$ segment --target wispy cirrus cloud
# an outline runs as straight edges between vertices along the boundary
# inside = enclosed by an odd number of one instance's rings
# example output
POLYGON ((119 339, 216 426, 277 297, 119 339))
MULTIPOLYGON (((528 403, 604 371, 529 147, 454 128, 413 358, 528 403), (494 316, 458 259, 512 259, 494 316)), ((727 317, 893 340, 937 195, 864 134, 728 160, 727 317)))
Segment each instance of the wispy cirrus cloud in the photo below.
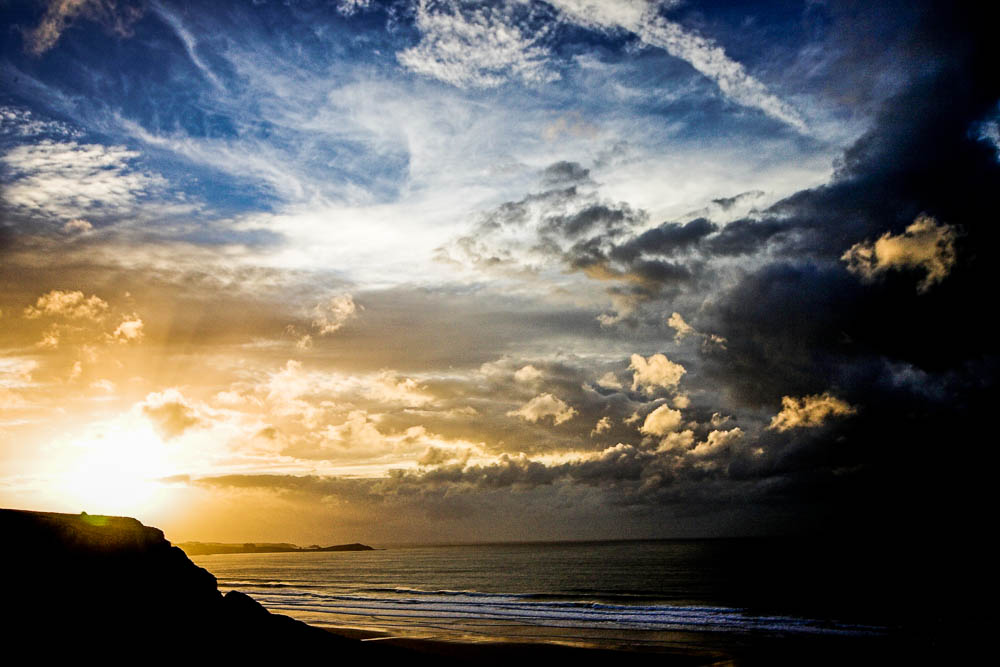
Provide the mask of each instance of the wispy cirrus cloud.
MULTIPOLYGON (((400 63, 411 70, 459 87, 492 88, 516 79, 531 85, 549 83, 560 78, 556 65, 556 56, 546 43, 546 33, 558 24, 547 17, 541 23, 527 11, 524 3, 510 2, 486 6, 454 0, 435 2, 421 0, 416 7, 416 26, 421 32, 421 43, 397 54, 400 63)), ((549 4, 560 12, 562 19, 577 25, 605 31, 628 31, 644 42, 688 63, 699 73, 713 81, 727 98, 740 105, 755 108, 801 132, 808 130, 801 114, 790 105, 768 90, 767 86, 748 72, 744 65, 730 58, 717 43, 663 17, 660 11, 677 3, 648 0, 630 0, 612 3, 599 0, 550 0, 549 4)))
POLYGON ((580 24, 606 30, 626 30, 636 35, 645 42, 689 63, 693 68, 716 83, 725 96, 738 104, 759 109, 768 115, 805 133, 807 127, 801 115, 792 106, 769 91, 765 84, 750 74, 742 64, 729 57, 723 48, 713 41, 686 29, 676 22, 664 18, 660 13, 661 7, 669 7, 676 2, 659 3, 654 0, 629 0, 618 3, 610 3, 599 0, 549 0, 571 20, 580 24))
POLYGON ((534 30, 520 25, 512 16, 519 7, 511 4, 474 4, 453 0, 419 0, 416 9, 416 25, 422 35, 418 44, 397 54, 398 61, 405 67, 417 73, 429 76, 459 87, 493 88, 515 78, 527 84, 542 84, 557 80, 559 76, 550 63, 550 52, 544 44, 546 27, 534 30))
POLYGON ((142 196, 158 191, 166 185, 165 178, 155 173, 135 169, 131 163, 141 154, 125 147, 67 141, 44 140, 37 143, 16 146, 0 157, 0 161, 11 175, 2 189, 7 205, 25 213, 73 220, 84 214, 95 212, 117 215, 130 212, 142 196))

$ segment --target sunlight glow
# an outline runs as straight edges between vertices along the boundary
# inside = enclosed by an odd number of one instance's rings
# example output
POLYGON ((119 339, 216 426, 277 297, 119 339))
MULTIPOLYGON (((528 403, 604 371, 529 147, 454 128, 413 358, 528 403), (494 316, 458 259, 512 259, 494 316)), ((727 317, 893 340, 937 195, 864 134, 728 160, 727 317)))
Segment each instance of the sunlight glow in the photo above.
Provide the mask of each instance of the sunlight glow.
POLYGON ((93 513, 134 515, 157 504, 163 490, 159 479, 169 475, 167 448, 145 420, 128 415, 103 424, 86 436, 70 443, 72 464, 64 472, 63 492, 65 500, 80 506, 82 510, 93 513))

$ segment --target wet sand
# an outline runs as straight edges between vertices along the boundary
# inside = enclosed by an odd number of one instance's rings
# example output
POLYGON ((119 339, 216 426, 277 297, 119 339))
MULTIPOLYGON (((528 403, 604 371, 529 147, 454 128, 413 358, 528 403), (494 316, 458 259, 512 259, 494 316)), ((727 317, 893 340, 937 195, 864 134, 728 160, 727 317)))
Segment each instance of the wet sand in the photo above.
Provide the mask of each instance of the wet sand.
POLYGON ((390 653, 414 663, 450 665, 509 665, 521 662, 551 661, 573 665, 699 666, 712 665, 750 666, 779 665, 835 665, 906 664, 905 653, 897 643, 883 638, 845 641, 775 637, 763 638, 723 639, 710 634, 686 633, 683 642, 675 646, 619 645, 612 647, 581 642, 560 643, 497 639, 455 640, 438 638, 398 636, 375 630, 324 627, 325 631, 343 638, 360 641, 362 652, 371 651, 372 655, 390 653))

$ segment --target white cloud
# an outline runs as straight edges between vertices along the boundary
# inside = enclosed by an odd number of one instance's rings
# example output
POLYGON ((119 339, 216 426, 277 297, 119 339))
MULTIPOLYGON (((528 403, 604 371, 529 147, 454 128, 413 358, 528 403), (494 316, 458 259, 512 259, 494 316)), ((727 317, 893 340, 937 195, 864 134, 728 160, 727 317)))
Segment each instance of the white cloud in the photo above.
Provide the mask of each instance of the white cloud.
POLYGON ((785 431, 795 428, 819 427, 829 416, 847 416, 855 413, 856 409, 844 401, 833 396, 828 391, 820 395, 810 395, 797 399, 790 396, 782 396, 782 410, 772 418, 769 429, 781 431, 785 431))
POLYGON ((38 143, 20 145, 7 152, 0 161, 12 174, 11 182, 3 187, 3 194, 8 204, 24 211, 75 220, 82 211, 123 213, 132 209, 139 197, 160 188, 165 182, 160 176, 132 170, 128 164, 140 154, 123 146, 109 146, 45 140, 38 143))
POLYGON ((45 316, 72 319, 87 319, 97 321, 104 317, 108 309, 108 303, 95 295, 86 298, 82 291, 71 291, 53 290, 38 298, 35 305, 27 307, 24 312, 24 316, 29 319, 35 319, 45 316))
POLYGON ((519 382, 524 383, 532 383, 542 379, 542 372, 530 364, 523 367, 514 373, 514 379, 519 382))
POLYGON ((413 407, 421 407, 433 402, 434 398, 430 393, 413 378, 402 378, 392 371, 382 371, 370 381, 364 391, 364 395, 371 399, 384 403, 391 403, 413 407))
POLYGON ((694 435, 692 430, 686 429, 687 430, 669 433, 662 439, 657 451, 660 452, 685 452, 691 449, 694 442, 694 435))
POLYGON ((675 330, 675 342, 680 343, 686 338, 693 337, 701 341, 701 347, 704 352, 716 350, 725 350, 727 345, 727 340, 723 337, 716 334, 704 333, 696 330, 688 323, 683 318, 679 313, 673 312, 667 322, 668 326, 675 330))
POLYGON ((344 422, 326 427, 322 432, 322 439, 318 449, 303 448, 286 450, 286 454, 298 452, 312 458, 331 460, 348 458, 358 460, 367 459, 372 462, 394 460, 397 466, 403 462, 429 466, 454 461, 467 462, 471 456, 482 454, 480 445, 464 440, 451 440, 429 431, 423 425, 415 425, 398 432, 385 432, 379 428, 374 417, 364 410, 351 410, 344 422))
POLYGON ((148 394, 144 400, 136 406, 142 414, 148 418, 159 435, 165 440, 171 440, 181 435, 186 431, 202 424, 203 420, 198 414, 194 406, 176 389, 171 388, 161 392, 155 392, 148 394))
POLYGON ((740 428, 737 427, 729 430, 714 430, 709 433, 705 441, 699 443, 691 452, 692 455, 698 457, 708 457, 725 451, 732 445, 741 440, 744 434, 740 428))
POLYGON ((358 12, 369 8, 370 6, 371 0, 337 0, 337 8, 342 14, 350 16, 358 12))
POLYGON ((955 227, 939 223, 932 217, 920 214, 902 235, 892 235, 888 231, 873 243, 863 242, 855 244, 842 255, 841 259, 848 264, 848 270, 859 275, 865 280, 870 281, 886 271, 908 269, 923 269, 927 274, 917 287, 919 292, 924 293, 934 284, 942 281, 948 275, 956 260, 954 245, 957 234, 955 227))
POLYGON ((597 381, 598 386, 608 389, 622 389, 623 386, 614 373, 609 371, 600 377, 597 381))
POLYGON ((678 24, 663 18, 658 14, 659 3, 636 0, 614 3, 598 0, 549 0, 550 3, 562 10, 569 19, 580 24, 603 29, 624 29, 635 34, 648 44, 663 49, 671 55, 687 62, 696 70, 716 83, 724 95, 738 104, 759 109, 768 115, 802 131, 806 129, 805 123, 795 109, 768 91, 765 85, 748 73, 742 64, 731 59, 722 48, 709 39, 687 31, 678 24))
POLYGON ((673 311, 666 324, 675 330, 675 341, 680 341, 688 336, 696 333, 695 329, 687 323, 679 313, 673 311))
POLYGON ((111 339, 121 343, 137 342, 143 338, 144 334, 144 324, 141 318, 134 312, 131 316, 124 316, 123 320, 116 328, 110 336, 111 339))
POLYGON ((526 83, 545 83, 558 79, 559 75, 548 66, 549 52, 540 42, 545 32, 532 34, 528 28, 523 29, 512 20, 509 6, 487 4, 477 5, 451 0, 436 2, 420 0, 416 9, 416 25, 421 33, 421 41, 416 45, 397 54, 398 62, 412 71, 435 78, 458 87, 493 88, 515 77, 526 83))
POLYGON ((671 409, 666 405, 661 405, 649 414, 640 428, 640 432, 648 435, 659 436, 663 436, 676 430, 680 426, 682 419, 682 415, 680 411, 671 409))
POLYGON ((710 419, 710 424, 713 428, 717 429, 723 426, 729 422, 732 418, 730 416, 724 415, 718 412, 714 412, 710 419))
POLYGON ((558 425, 572 419, 578 412, 562 400, 549 393, 545 393, 535 397, 519 409, 507 412, 507 416, 518 416, 528 421, 535 423, 549 416, 553 418, 554 425, 558 425))
POLYGON ((354 410, 349 413, 346 421, 336 426, 328 426, 323 433, 326 442, 335 446, 369 454, 382 451, 387 447, 386 438, 370 420, 368 414, 363 410, 354 410))
POLYGON ((85 233, 90 231, 93 229, 93 225, 87 220, 80 218, 75 218, 65 223, 62 228, 63 232, 68 234, 79 233, 85 233))
POLYGON ((608 431, 611 429, 612 423, 610 417, 604 416, 596 423, 590 434, 592 437, 608 431))
POLYGON ((22 137, 34 136, 44 134, 68 137, 79 135, 79 131, 64 123, 38 118, 29 110, 16 107, 0 106, 0 135, 14 135, 22 137))
POLYGON ((313 325, 321 335, 327 335, 335 332, 341 328, 348 322, 356 317, 359 310, 364 309, 355 303, 351 295, 345 294, 331 298, 328 302, 317 305, 313 311, 314 315, 313 325))
POLYGON ((629 369, 634 370, 632 388, 633 392, 641 388, 648 394, 652 394, 659 388, 672 388, 677 386, 681 378, 687 371, 679 364, 669 361, 665 355, 657 353, 647 359, 637 354, 632 354, 629 369))

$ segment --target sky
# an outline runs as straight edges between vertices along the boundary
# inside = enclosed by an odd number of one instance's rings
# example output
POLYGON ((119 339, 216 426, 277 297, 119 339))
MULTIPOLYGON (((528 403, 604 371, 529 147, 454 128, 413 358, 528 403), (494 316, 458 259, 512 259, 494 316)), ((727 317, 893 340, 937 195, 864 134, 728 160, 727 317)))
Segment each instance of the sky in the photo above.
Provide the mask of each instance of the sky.
POLYGON ((737 536, 829 531, 856 536, 887 529, 953 531, 975 524, 988 490, 997 358, 989 305, 997 288, 996 192, 1000 186, 1000 81, 983 16, 930 2, 701 2, 677 0, 326 0, 246 1, 2 0, 0 67, 0 507, 133 515, 177 540, 333 543, 737 536))

